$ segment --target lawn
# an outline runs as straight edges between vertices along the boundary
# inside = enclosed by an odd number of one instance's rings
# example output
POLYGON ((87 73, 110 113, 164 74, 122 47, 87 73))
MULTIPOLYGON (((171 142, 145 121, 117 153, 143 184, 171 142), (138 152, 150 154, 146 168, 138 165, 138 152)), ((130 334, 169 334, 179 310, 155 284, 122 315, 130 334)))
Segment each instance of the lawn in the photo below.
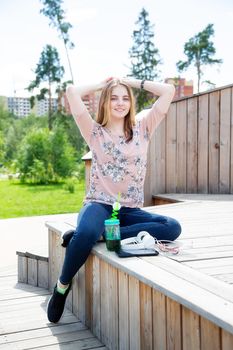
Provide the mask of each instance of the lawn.
POLYGON ((39 215, 45 215, 65 213, 71 213, 78 212, 82 206, 82 203, 85 192, 85 185, 84 181, 79 182, 75 182, 75 189, 74 193, 70 193, 65 187, 65 184, 41 185, 32 185, 22 184, 17 180, 0 180, 0 219, 7 218, 12 218, 39 215))

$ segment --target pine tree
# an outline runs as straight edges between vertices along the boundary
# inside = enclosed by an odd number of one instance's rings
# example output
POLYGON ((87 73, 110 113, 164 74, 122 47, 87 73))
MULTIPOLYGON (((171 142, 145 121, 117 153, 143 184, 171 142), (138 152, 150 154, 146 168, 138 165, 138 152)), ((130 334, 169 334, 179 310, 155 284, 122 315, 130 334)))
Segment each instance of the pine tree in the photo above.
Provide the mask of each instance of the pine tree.
MULTIPOLYGON (((135 24, 137 25, 137 29, 133 31, 132 38, 134 42, 132 47, 129 51, 131 62, 131 73, 128 75, 137 79, 153 80, 159 76, 159 71, 158 73, 157 67, 161 62, 159 51, 155 46, 153 42, 154 37, 154 33, 153 29, 154 25, 151 25, 149 18, 148 20, 149 13, 143 8, 140 13, 137 21, 135 24)), ((145 90, 139 91, 138 89, 135 93, 137 101, 137 108, 139 112, 142 109, 148 104, 148 100, 150 96, 145 90)))
POLYGON ((193 63, 197 70, 198 84, 198 93, 200 89, 200 81, 203 74, 203 65, 212 65, 217 63, 219 64, 223 62, 222 59, 215 59, 211 58, 215 55, 216 49, 215 51, 214 45, 212 41, 210 41, 210 37, 214 35, 214 31, 213 24, 208 24, 206 28, 201 32, 200 32, 193 37, 189 39, 189 41, 185 43, 184 48, 184 53, 187 57, 187 61, 181 61, 177 62, 177 68, 179 72, 186 70, 193 63))
POLYGON ((39 12, 43 14, 50 19, 50 25, 51 25, 56 28, 60 35, 63 41, 69 66, 71 77, 72 82, 74 82, 73 74, 69 55, 68 51, 68 47, 70 49, 74 48, 74 44, 70 39, 69 35, 69 31, 72 27, 72 26, 69 22, 65 21, 65 12, 62 8, 62 6, 63 0, 40 0, 44 6, 39 12))
POLYGON ((64 74, 64 68, 60 65, 60 61, 58 52, 56 48, 50 45, 46 45, 42 52, 38 63, 35 72, 36 76, 35 80, 31 82, 29 86, 27 87, 28 91, 33 91, 35 88, 39 88, 43 82, 48 82, 48 88, 44 88, 40 89, 40 93, 36 96, 38 100, 46 99, 45 98, 47 94, 49 98, 49 102, 48 125, 50 131, 52 128, 52 83, 60 83, 61 79, 64 74))

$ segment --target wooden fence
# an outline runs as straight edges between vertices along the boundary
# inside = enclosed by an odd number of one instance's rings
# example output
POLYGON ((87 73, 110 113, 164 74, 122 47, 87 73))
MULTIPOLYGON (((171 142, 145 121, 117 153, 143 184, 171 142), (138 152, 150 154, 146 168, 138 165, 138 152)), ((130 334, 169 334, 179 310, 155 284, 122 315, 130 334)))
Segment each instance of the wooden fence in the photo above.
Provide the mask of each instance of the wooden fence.
MULTIPOLYGON (((152 195, 160 193, 178 193, 233 194, 233 188, 233 85, 229 85, 223 87, 177 100, 173 101, 171 105, 167 116, 160 125, 152 138, 148 153, 148 169, 145 182, 145 206, 152 205, 152 195)), ((86 185, 88 189, 89 176, 91 161, 91 152, 82 158, 86 163, 86 185)))
POLYGON ((156 131, 151 143, 148 155, 148 168, 147 177, 145 183, 145 205, 151 205, 151 194, 164 193, 205 193, 226 194, 233 193, 233 92, 233 85, 229 85, 223 87, 177 100, 173 101, 170 108, 167 116, 156 131))

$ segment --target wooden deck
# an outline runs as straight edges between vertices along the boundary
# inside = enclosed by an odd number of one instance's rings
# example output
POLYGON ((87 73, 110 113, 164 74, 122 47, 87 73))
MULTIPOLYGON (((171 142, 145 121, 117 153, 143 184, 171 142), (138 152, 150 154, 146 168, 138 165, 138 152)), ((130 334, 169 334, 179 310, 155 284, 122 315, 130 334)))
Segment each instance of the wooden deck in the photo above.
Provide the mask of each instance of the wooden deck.
MULTIPOLYGON (((145 210, 159 213, 177 218, 181 222, 183 231, 178 241, 181 245, 180 254, 152 257, 119 259, 115 253, 107 251, 104 243, 97 244, 94 248, 90 257, 75 279, 72 294, 70 301, 73 312, 78 316, 109 349, 145 349, 168 350, 172 349, 193 350, 233 350, 233 196, 209 197, 183 198, 183 202, 160 206, 146 207, 145 210)), ((74 220, 66 223, 48 223, 50 242, 50 287, 54 284, 63 259, 64 253, 60 246, 60 235, 63 230, 75 226, 76 216, 74 220)))
POLYGON ((176 194, 161 195, 164 199, 168 198, 181 201, 182 203, 149 208, 148 210, 175 217, 182 223, 183 232, 178 241, 181 243, 181 250, 179 255, 175 256, 169 257, 185 266, 188 266, 204 274, 211 276, 228 284, 233 285, 233 195, 214 195, 184 194, 182 195, 176 194))
POLYGON ((49 349, 53 350, 58 349, 70 350, 77 349, 106 349, 97 338, 95 338, 88 328, 81 323, 70 311, 66 310, 62 319, 58 324, 52 324, 48 322, 46 314, 46 305, 51 293, 44 289, 35 287, 21 283, 17 283, 17 276, 10 271, 4 270, 2 274, 0 270, 0 349, 6 350, 39 349, 49 349))

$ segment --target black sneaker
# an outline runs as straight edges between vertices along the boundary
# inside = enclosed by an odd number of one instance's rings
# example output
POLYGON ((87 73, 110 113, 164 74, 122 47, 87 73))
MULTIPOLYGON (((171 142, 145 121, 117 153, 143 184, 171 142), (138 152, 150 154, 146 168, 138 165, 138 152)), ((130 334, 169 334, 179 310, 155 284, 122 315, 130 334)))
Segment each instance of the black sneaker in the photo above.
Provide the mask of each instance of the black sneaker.
POLYGON ((67 247, 69 243, 75 232, 74 230, 69 230, 65 232, 62 236, 62 241, 61 246, 66 247, 67 247))
POLYGON ((53 323, 57 323, 60 319, 63 313, 65 304, 66 298, 69 292, 71 287, 71 282, 70 284, 64 295, 58 292, 57 289, 57 284, 54 288, 54 291, 48 303, 47 310, 47 316, 49 321, 53 323))

